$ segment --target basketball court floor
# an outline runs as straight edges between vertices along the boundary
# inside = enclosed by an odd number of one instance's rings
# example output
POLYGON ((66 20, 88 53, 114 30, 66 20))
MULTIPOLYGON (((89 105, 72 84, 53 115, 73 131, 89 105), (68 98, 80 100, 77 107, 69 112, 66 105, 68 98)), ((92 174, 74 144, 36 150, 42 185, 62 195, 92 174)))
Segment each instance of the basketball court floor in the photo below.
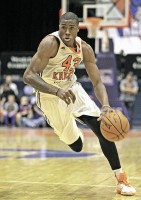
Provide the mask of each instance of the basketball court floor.
POLYGON ((137 188, 137 195, 132 197, 127 197, 119 195, 115 193, 115 179, 107 161, 102 154, 97 138, 93 134, 89 129, 84 129, 83 131, 85 135, 84 146, 82 153, 76 153, 70 150, 65 144, 61 142, 53 132, 53 130, 48 128, 40 129, 9 128, 1 127, 0 130, 0 200, 76 200, 141 200, 141 132, 137 131, 132 131, 127 138, 117 143, 118 150, 120 154, 122 165, 128 175, 130 175, 130 182, 137 188))

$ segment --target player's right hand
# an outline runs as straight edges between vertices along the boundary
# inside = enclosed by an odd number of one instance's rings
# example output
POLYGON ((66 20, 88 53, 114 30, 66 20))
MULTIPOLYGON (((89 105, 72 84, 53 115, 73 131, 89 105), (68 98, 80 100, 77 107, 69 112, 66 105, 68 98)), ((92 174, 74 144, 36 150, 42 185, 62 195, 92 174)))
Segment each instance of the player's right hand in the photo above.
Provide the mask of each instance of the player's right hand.
POLYGON ((59 90, 58 90, 56 95, 61 99, 64 101, 65 101, 65 102, 68 106, 72 101, 74 103, 76 99, 76 98, 74 94, 71 89, 66 90, 59 88, 59 90))

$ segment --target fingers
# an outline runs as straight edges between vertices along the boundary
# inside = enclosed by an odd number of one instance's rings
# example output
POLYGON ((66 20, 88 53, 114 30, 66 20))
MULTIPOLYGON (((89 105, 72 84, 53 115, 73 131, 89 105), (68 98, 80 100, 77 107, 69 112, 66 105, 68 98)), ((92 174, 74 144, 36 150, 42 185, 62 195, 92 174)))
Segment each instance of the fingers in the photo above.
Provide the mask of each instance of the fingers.
POLYGON ((65 96, 64 94, 65 101, 68 105, 69 104, 72 102, 74 103, 76 99, 75 95, 74 94, 71 90, 67 90, 69 91, 65 91, 65 96))
POLYGON ((71 102, 71 101, 70 97, 65 97, 64 100, 68 106, 71 102))
POLYGON ((97 120, 97 121, 101 121, 103 117, 106 113, 110 113, 115 111, 113 108, 109 107, 103 109, 102 108, 101 113, 98 119, 97 120))
POLYGON ((68 105, 72 102, 74 103, 76 99, 76 98, 73 92, 72 93, 72 89, 71 91, 70 89, 66 91, 61 89, 58 91, 58 95, 57 96, 66 102, 67 106, 68 105))
POLYGON ((101 113, 98 119, 97 120, 97 121, 101 121, 103 117, 103 113, 101 113))
POLYGON ((68 90, 70 97, 73 103, 75 102, 76 98, 76 97, 72 91, 73 90, 68 90))

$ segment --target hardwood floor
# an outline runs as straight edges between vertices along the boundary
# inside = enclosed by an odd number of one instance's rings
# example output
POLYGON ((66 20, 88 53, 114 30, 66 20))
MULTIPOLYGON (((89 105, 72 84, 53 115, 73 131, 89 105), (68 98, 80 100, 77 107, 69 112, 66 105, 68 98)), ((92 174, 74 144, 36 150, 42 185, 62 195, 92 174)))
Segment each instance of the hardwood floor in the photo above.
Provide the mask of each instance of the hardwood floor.
POLYGON ((82 153, 75 153, 67 146, 65 144, 58 140, 57 136, 53 133, 52 129, 31 129, 9 128, 0 127, 0 200, 129 200, 141 200, 141 132, 132 131, 127 138, 117 143, 117 145, 122 165, 130 179, 130 182, 137 188, 137 196, 129 197, 122 196, 115 193, 115 179, 108 163, 102 153, 97 139, 89 129, 84 129, 83 131, 85 135, 84 146, 82 153))

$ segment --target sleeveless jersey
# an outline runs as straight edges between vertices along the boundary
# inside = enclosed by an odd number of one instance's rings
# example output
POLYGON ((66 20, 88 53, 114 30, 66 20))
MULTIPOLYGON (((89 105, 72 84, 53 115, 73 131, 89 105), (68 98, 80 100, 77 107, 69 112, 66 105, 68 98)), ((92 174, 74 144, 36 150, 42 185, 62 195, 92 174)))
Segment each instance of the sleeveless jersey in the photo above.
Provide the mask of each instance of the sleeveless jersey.
POLYGON ((83 59, 82 48, 81 39, 80 37, 76 37, 75 42, 76 40, 77 50, 77 51, 71 48, 66 46, 63 42, 59 36, 58 31, 51 33, 50 35, 57 37, 60 43, 57 54, 54 58, 50 58, 48 63, 46 67, 43 71, 42 76, 43 80, 48 83, 57 87, 66 88, 67 88, 71 87, 76 80, 77 79, 75 74, 75 68, 80 64, 83 59))

